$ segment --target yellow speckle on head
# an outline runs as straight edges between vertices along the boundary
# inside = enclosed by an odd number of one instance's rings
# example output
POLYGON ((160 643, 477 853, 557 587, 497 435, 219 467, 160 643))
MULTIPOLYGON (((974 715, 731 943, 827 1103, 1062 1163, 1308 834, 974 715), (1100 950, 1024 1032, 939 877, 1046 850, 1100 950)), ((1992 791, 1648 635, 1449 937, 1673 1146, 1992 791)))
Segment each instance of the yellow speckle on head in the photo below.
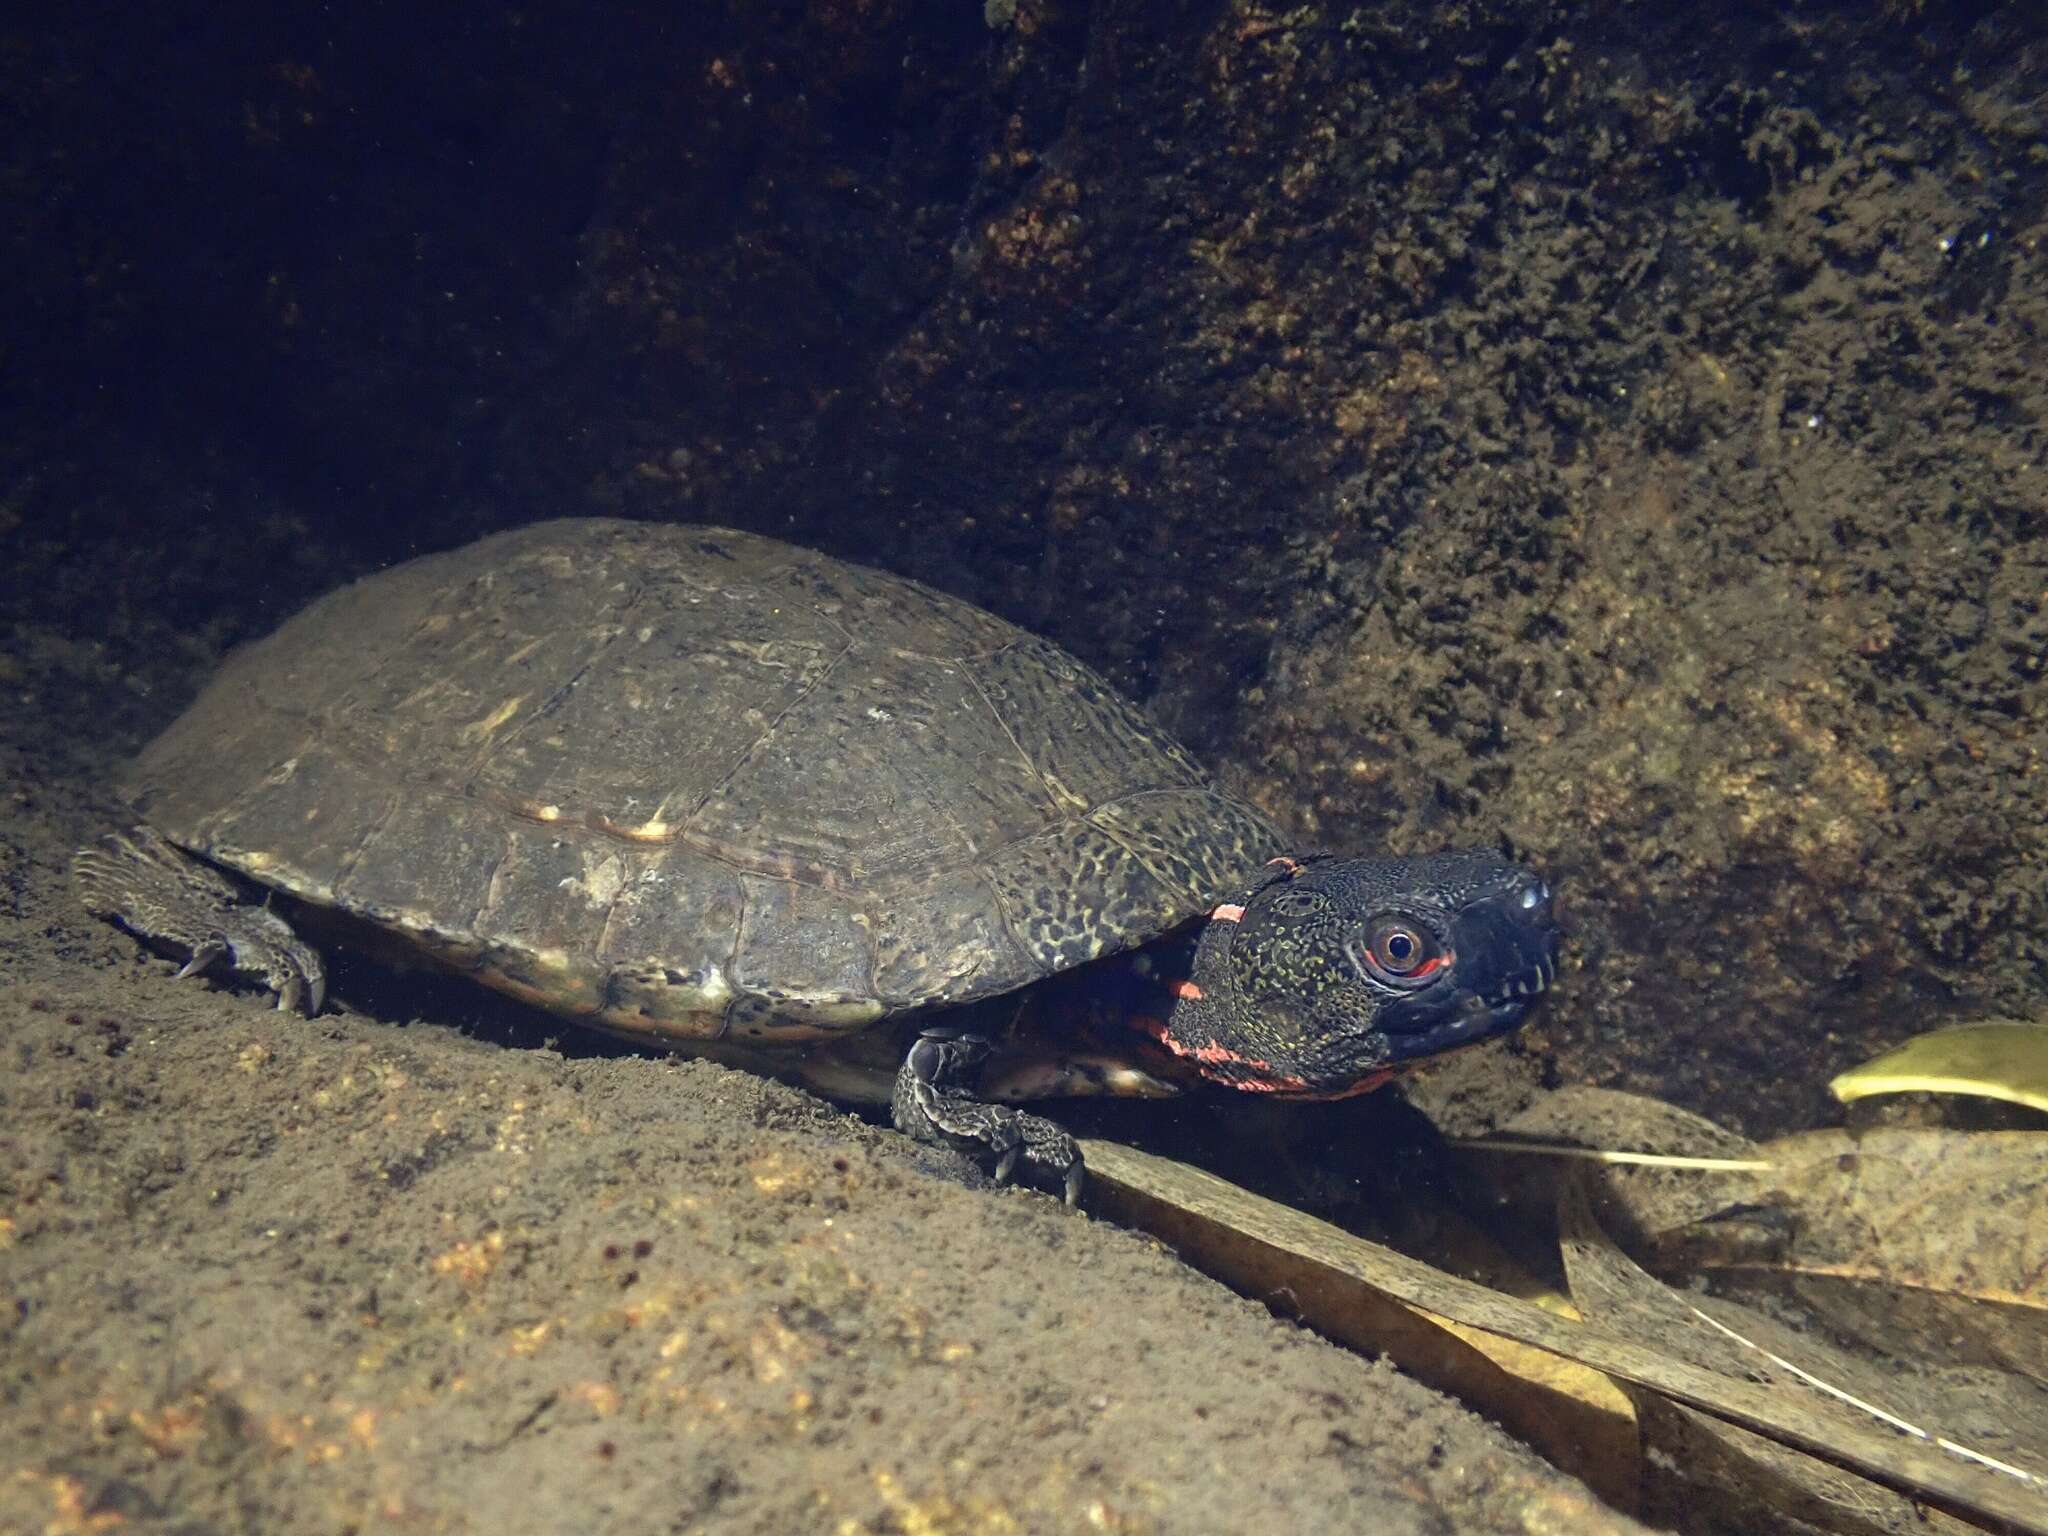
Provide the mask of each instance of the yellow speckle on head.
POLYGON ((523 696, 514 696, 503 703, 489 715, 464 727, 460 735, 465 744, 486 740, 516 714, 523 702, 523 696))

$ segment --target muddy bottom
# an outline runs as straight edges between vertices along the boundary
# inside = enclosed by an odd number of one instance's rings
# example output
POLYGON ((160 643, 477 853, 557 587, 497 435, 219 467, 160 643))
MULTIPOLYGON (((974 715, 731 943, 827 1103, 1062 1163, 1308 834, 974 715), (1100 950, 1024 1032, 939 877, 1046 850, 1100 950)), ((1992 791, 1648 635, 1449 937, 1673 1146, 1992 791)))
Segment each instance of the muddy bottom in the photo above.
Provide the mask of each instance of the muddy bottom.
MULTIPOLYGON (((699 1062, 514 1046, 465 1034, 460 1016, 409 1018, 388 983, 368 1014, 341 1002, 317 1021, 280 1015, 255 997, 172 980, 172 965, 74 910, 62 871, 70 847, 103 815, 87 772, 37 749, 63 722, 25 713, 0 761, 0 1013, 9 1070, 0 1081, 1 1442, 0 1530, 320 1531, 1185 1531, 1312 1527, 1366 1517, 1377 1532, 1599 1529, 1612 1519, 1581 1489, 1479 1418, 1383 1365, 1341 1350, 1193 1273, 1155 1242, 1030 1192, 991 1189, 968 1168, 789 1088, 699 1062)), ((23 712, 92 702, 30 680, 15 696, 23 712)))

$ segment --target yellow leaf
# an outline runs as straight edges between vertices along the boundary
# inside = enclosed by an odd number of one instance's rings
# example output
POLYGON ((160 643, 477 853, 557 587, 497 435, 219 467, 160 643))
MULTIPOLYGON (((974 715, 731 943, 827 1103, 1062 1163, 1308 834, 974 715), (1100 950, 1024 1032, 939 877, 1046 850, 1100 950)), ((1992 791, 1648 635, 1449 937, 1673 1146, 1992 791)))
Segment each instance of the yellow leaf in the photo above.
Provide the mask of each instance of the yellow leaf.
POLYGON ((1920 1035, 1834 1078, 1828 1086, 1838 1099, 1847 1102, 1873 1095, 1919 1092, 1971 1095, 2001 1100, 2048 1113, 2048 1024, 1997 1020, 1963 1024, 1920 1035))

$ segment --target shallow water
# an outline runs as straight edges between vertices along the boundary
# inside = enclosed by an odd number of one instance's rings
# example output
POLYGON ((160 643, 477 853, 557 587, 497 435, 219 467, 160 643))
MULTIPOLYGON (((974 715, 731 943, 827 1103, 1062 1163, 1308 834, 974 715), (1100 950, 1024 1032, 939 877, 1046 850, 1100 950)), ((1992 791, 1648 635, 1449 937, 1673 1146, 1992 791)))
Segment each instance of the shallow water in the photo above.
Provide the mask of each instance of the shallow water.
MULTIPOLYGON (((1266 12, 1019 4, 588 16, 574 10, 85 14, 9 32, 7 374, 18 383, 0 420, 0 817, 8 1154, 6 1476, 22 1528, 112 1511, 139 1525, 557 1529, 1060 1526, 1199 1531, 1368 1508, 1392 1527, 1505 1528, 1566 1484, 1441 1400, 1233 1300, 1133 1237, 1009 1194, 793 1092, 713 1069, 615 1054, 370 960, 343 961, 337 1013, 308 1024, 193 985, 72 909, 61 862, 110 816, 113 769, 181 710, 223 653, 349 577, 542 517, 595 514, 741 525, 920 578, 1053 638, 1102 671, 1304 845, 1363 850, 1506 841, 1567 891, 1573 932, 1559 994, 1515 1042, 1448 1061, 1410 1096, 1449 1132, 1483 1131, 1547 1084, 1594 1082, 1661 1096, 1756 1136, 1834 1121, 1830 1074, 1946 1019, 2039 1013, 2042 955, 2044 577, 2042 23, 2019 7, 1622 14, 1527 7, 1266 12)), ((1369 1210, 1401 1161, 1380 1139, 1406 1112, 1368 1099, 1307 1114, 1283 1180, 1369 1210)), ((1236 1158, 1268 1133, 1109 1104, 1082 1121, 1236 1158)))

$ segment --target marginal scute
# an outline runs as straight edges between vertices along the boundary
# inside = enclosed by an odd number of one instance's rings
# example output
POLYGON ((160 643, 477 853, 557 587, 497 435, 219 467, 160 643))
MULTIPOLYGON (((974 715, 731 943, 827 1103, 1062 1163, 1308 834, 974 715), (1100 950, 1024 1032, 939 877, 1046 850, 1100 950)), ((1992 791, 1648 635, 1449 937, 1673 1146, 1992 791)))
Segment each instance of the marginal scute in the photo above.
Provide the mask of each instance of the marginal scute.
POLYGON ((223 864, 246 871, 313 901, 332 902, 335 888, 401 798, 401 785, 317 745, 311 745, 277 766, 209 821, 201 852, 223 864))
POLYGON ((509 824, 503 831, 503 849, 489 886, 486 902, 473 918, 478 931, 501 957, 494 967, 515 979, 536 969, 544 977, 575 976, 578 1012, 594 1010, 602 1002, 604 969, 597 942, 612 906, 626 888, 638 882, 648 859, 636 850, 584 837, 567 837, 550 828, 509 824), (571 955, 573 963, 557 964, 552 956, 571 955))
POLYGON ((506 819, 491 806, 441 794, 400 795, 389 815, 370 833, 334 890, 332 900, 350 910, 410 932, 473 933, 477 913, 484 908, 506 844, 506 819))
MULTIPOLYGON (((761 1000, 783 1019, 812 1025, 823 1034, 880 1016, 874 998, 872 941, 863 917, 846 899, 826 890, 797 882, 748 875, 741 878, 745 901, 733 978, 742 995, 761 1000)), ((745 1029, 745 1017, 734 1018, 735 1032, 745 1029)))
POLYGON ((687 849, 672 847, 652 856, 615 902, 597 942, 598 956, 608 969, 604 1018, 617 1027, 679 1039, 710 1038, 722 1034, 735 994, 731 973, 744 900, 736 871, 687 849))
POLYGON ((575 1018, 589 1018, 597 1014, 603 1005, 603 978, 586 954, 553 949, 537 950, 515 945, 484 944, 479 952, 466 952, 464 958, 480 981, 532 1005, 575 1018))
POLYGON ((988 880, 973 868, 958 868, 878 882, 869 891, 869 919, 876 948, 875 983, 878 998, 894 1010, 999 994, 1051 973, 1013 939, 988 880))

